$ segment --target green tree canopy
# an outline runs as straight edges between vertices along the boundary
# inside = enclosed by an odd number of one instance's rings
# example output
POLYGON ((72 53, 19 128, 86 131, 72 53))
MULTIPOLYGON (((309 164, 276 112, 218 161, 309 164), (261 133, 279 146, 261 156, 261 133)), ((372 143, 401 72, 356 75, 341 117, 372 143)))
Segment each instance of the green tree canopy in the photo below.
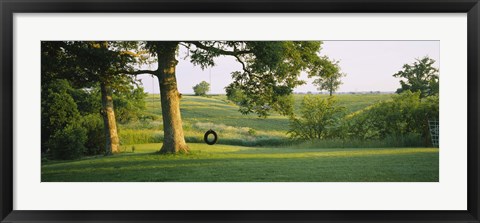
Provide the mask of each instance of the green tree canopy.
POLYGON ((215 65, 213 58, 222 55, 227 55, 235 57, 238 62, 242 65, 242 71, 232 72, 233 81, 231 87, 242 91, 245 100, 240 105, 240 111, 245 114, 252 113, 256 113, 261 116, 266 116, 272 111, 278 111, 282 113, 289 113, 282 110, 289 106, 290 100, 284 100, 286 95, 290 95, 295 87, 305 83, 298 79, 302 70, 311 74, 317 73, 325 63, 324 58, 318 57, 322 42, 318 41, 208 41, 204 42, 185 42, 191 54, 191 63, 199 65, 203 68, 215 65))
POLYGON ((321 68, 317 77, 313 82, 313 84, 317 86, 319 91, 325 90, 328 91, 330 96, 339 89, 340 85, 344 83, 341 80, 341 78, 346 76, 346 74, 341 72, 340 66, 338 61, 331 61, 327 58, 329 57, 324 57, 325 61, 324 65, 322 69, 321 68))
POLYGON ((113 92, 118 91, 129 92, 131 83, 136 84, 136 80, 128 71, 141 64, 150 62, 140 50, 143 42, 133 41, 44 41, 42 44, 42 86, 46 86, 50 81, 56 78, 67 79, 75 88, 92 88, 96 86, 100 86, 102 108, 101 113, 104 119, 104 125, 106 138, 105 149, 105 153, 119 152, 119 142, 114 111, 113 92))
POLYGON ((407 64, 403 65, 403 69, 392 76, 402 78, 404 80, 400 80, 401 88, 397 89, 396 93, 400 93, 409 90, 413 92, 419 91, 422 98, 427 96, 434 95, 439 93, 439 69, 434 67, 435 60, 432 59, 426 56, 421 59, 417 59, 413 64, 407 64))
POLYGON ((245 114, 254 112, 261 116, 267 116, 271 111, 283 109, 285 104, 292 100, 285 100, 285 96, 290 95, 295 87, 305 82, 298 79, 302 71, 312 74, 317 74, 324 64, 324 60, 319 55, 322 42, 318 41, 174 41, 148 41, 145 47, 157 58, 158 70, 143 71, 139 70, 135 73, 148 73, 156 75, 159 79, 165 140, 160 152, 169 153, 183 151, 189 151, 184 139, 180 113, 179 102, 180 95, 177 86, 175 68, 178 62, 176 56, 180 44, 188 49, 190 61, 204 69, 215 64, 214 58, 224 55, 234 57, 242 66, 242 70, 232 73, 233 80, 232 87, 240 89, 245 96, 245 100, 241 104, 240 111, 245 114))
POLYGON ((203 81, 201 82, 193 87, 193 88, 195 95, 200 96, 205 96, 210 90, 210 84, 205 81, 203 81))

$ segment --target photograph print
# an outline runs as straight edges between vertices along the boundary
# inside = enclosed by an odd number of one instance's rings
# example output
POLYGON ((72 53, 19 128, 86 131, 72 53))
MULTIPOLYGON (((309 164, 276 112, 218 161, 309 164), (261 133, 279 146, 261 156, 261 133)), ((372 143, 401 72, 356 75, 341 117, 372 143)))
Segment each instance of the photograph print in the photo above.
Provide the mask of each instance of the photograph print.
POLYGON ((41 41, 41 158, 41 182, 439 182, 439 101, 440 41, 214 41, 41 41))

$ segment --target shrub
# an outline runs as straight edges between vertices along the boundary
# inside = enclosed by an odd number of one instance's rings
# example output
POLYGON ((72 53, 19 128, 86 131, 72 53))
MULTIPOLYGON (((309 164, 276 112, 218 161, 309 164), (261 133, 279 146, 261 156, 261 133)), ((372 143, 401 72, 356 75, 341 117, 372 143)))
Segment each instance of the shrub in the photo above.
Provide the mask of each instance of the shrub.
POLYGON ((49 151, 49 143, 47 143, 56 132, 63 129, 68 125, 71 125, 81 117, 74 100, 68 91, 72 89, 68 82, 64 80, 55 80, 44 88, 42 91, 41 114, 42 140, 42 151, 49 151))
POLYGON ((55 132, 49 141, 50 154, 53 159, 67 160, 76 159, 82 156, 85 150, 84 144, 87 139, 87 130, 76 123, 74 124, 69 124, 64 128, 55 132))
POLYGON ((345 108, 336 105, 336 101, 334 97, 330 97, 326 99, 323 99, 319 96, 312 96, 306 95, 301 102, 300 110, 301 118, 292 117, 291 120, 289 133, 292 139, 321 139, 338 137, 338 128, 340 128, 341 120, 345 113, 345 108))
MULTIPOLYGON (((425 146, 429 144, 429 132, 428 119, 438 119, 439 112, 438 103, 438 95, 431 96, 421 99, 420 92, 413 93, 408 90, 400 94, 393 96, 391 101, 380 102, 360 111, 354 113, 346 117, 344 121, 344 130, 349 138, 368 140, 374 140, 390 138, 402 139, 411 138, 409 139, 417 138, 412 141, 418 142, 418 137, 423 138, 425 146)), ((405 144, 413 144, 405 141, 405 144)))
POLYGON ((82 127, 86 128, 87 134, 87 139, 85 143, 86 150, 85 151, 85 155, 96 155, 105 153, 105 139, 104 126, 103 119, 100 114, 88 114, 82 118, 82 127))

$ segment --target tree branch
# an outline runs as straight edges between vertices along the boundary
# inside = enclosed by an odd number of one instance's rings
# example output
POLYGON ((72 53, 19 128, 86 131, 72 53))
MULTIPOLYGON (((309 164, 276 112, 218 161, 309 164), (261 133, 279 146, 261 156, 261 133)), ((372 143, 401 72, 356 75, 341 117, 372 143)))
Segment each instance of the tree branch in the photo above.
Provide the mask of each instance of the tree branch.
POLYGON ((237 60, 242 66, 243 70, 247 73, 250 74, 250 72, 247 68, 246 65, 241 59, 238 55, 234 55, 234 56, 237 60))
POLYGON ((247 50, 235 51, 231 51, 220 49, 216 47, 211 46, 207 46, 203 44, 199 41, 184 41, 185 43, 192 44, 201 49, 205 50, 210 51, 224 55, 236 56, 239 55, 252 53, 252 51, 247 50))
POLYGON ((157 73, 158 70, 152 71, 154 70, 142 70, 130 71, 126 70, 122 70, 118 72, 120 73, 132 75, 133 75, 137 76, 135 75, 148 74, 157 75, 158 71, 157 73))

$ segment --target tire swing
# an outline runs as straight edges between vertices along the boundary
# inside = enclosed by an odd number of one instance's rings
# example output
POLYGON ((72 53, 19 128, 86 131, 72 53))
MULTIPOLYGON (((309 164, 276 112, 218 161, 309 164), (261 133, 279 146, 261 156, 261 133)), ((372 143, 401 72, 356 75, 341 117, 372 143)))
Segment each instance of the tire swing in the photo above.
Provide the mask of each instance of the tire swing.
POLYGON ((218 137, 216 132, 211 129, 207 131, 204 136, 204 140, 206 144, 210 145, 214 145, 217 141, 218 137), (213 134, 214 138, 212 141, 209 141, 208 136, 211 134, 213 134))

